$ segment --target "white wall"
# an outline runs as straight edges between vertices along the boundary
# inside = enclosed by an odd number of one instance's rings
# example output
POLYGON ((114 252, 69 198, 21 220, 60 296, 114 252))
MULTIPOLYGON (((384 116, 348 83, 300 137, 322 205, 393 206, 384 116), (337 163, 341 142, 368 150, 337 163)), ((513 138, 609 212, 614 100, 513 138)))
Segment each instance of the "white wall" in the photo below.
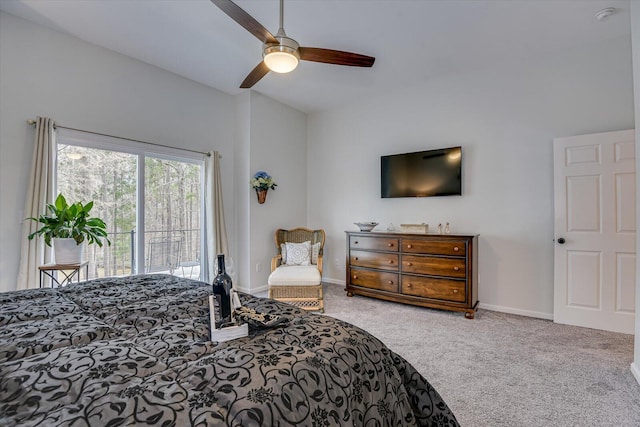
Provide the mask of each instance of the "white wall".
MULTIPOLYGON (((244 179, 245 187, 242 187, 242 181, 238 180, 237 197, 248 198, 249 216, 248 233, 249 239, 247 243, 249 264, 247 274, 249 278, 249 286, 247 290, 253 293, 266 290, 271 259, 276 253, 274 238, 274 231, 279 228, 291 228, 306 225, 307 219, 306 200, 307 196, 306 157, 307 115, 301 112, 255 92, 250 93, 250 152, 249 156, 250 172, 244 179), (271 175, 277 184, 276 190, 268 190, 266 202, 259 205, 255 192, 250 187, 249 180, 259 170, 265 171, 271 175)), ((246 282, 241 283, 246 287, 246 282)))
MULTIPOLYGON (((636 200, 640 200, 640 166, 640 125, 640 4, 630 4, 630 12, 633 54, 633 70, 635 109, 636 137, 636 200)), ((640 383, 640 234, 637 230, 636 237, 636 297, 635 342, 634 361, 632 364, 631 369, 637 381, 640 383)), ((636 228, 640 223, 640 209, 636 208, 636 228)))
POLYGON ((401 93, 385 94, 338 109, 311 115, 309 119, 308 153, 309 225, 324 227, 327 232, 325 251, 325 280, 345 283, 345 230, 355 230, 354 221, 378 221, 382 230, 389 224, 428 222, 431 226, 450 221, 453 232, 479 233, 479 299, 482 307, 551 319, 553 311, 553 174, 552 139, 556 137, 633 128, 634 124, 630 45, 629 38, 619 38, 597 45, 518 63, 495 64, 490 68, 437 79, 401 93), (380 155, 455 146, 463 146, 463 196, 409 199, 380 199, 380 155))
POLYGON ((226 205, 225 213, 233 251, 235 247, 235 221, 233 207, 234 120, 233 97, 149 65, 4 13, 0 13, 0 207, 0 292, 15 289, 19 260, 20 230, 33 148, 34 129, 25 123, 38 115, 52 117, 61 125, 156 143, 204 151, 215 149, 222 153, 222 175, 226 205))

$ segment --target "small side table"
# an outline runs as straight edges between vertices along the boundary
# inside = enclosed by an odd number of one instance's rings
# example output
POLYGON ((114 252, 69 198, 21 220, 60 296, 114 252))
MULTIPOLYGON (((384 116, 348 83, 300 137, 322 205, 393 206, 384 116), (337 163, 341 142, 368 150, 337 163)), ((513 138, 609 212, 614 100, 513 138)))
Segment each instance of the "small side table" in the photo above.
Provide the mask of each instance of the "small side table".
POLYGON ((84 270, 85 274, 85 280, 88 280, 89 268, 89 261, 85 261, 77 264, 46 264, 38 267, 40 271, 40 287, 42 289, 45 277, 49 277, 51 280, 51 287, 57 287, 64 286, 71 283, 81 281, 81 271, 84 270), (58 280, 58 271, 64 277, 60 280, 58 280))

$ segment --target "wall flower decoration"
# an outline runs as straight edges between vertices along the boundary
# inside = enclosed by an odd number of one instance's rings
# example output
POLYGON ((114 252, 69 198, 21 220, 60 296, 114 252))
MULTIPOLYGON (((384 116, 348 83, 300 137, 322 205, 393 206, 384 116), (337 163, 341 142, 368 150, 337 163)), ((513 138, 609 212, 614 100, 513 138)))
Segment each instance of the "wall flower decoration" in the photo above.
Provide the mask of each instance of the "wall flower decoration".
POLYGON ((254 189, 259 190, 263 190, 274 189, 277 185, 273 179, 269 174, 264 171, 258 171, 251 180, 251 184, 254 189))
POLYGON ((267 192, 270 188, 274 190, 277 185, 271 176, 267 172, 263 171, 258 171, 250 181, 251 185, 255 190, 258 198, 258 202, 261 204, 265 202, 267 192))

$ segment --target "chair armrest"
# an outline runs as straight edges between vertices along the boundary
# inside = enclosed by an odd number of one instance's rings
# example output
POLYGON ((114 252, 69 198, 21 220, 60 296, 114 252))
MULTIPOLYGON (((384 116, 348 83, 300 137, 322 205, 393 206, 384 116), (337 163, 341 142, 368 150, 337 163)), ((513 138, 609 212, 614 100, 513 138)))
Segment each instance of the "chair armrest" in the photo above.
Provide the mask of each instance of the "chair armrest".
POLYGON ((317 266, 321 276, 322 277, 323 259, 322 255, 319 255, 317 261, 317 266))
POLYGON ((282 264, 282 256, 280 255, 276 255, 278 256, 273 257, 271 261, 271 270, 272 272, 278 267, 282 264))

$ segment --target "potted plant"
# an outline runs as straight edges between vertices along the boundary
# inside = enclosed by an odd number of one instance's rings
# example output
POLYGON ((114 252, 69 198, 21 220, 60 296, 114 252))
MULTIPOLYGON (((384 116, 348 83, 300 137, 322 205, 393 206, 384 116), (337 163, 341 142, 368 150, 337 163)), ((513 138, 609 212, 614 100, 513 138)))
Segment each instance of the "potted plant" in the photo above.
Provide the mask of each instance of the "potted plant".
POLYGON ((46 244, 51 247, 54 241, 54 259, 57 264, 76 264, 82 262, 83 243, 103 245, 103 239, 108 245, 112 244, 107 237, 106 225, 102 219, 95 217, 90 217, 89 214, 94 204, 92 201, 84 205, 80 202, 69 205, 63 195, 59 194, 54 204, 46 204, 47 213, 42 215, 38 218, 27 218, 42 224, 41 228, 28 236, 30 240, 37 236, 42 236, 46 244))
POLYGON ((258 171, 254 176, 250 183, 255 190, 258 198, 258 201, 261 205, 265 202, 268 189, 274 189, 277 185, 273 179, 269 174, 264 171, 258 171))

